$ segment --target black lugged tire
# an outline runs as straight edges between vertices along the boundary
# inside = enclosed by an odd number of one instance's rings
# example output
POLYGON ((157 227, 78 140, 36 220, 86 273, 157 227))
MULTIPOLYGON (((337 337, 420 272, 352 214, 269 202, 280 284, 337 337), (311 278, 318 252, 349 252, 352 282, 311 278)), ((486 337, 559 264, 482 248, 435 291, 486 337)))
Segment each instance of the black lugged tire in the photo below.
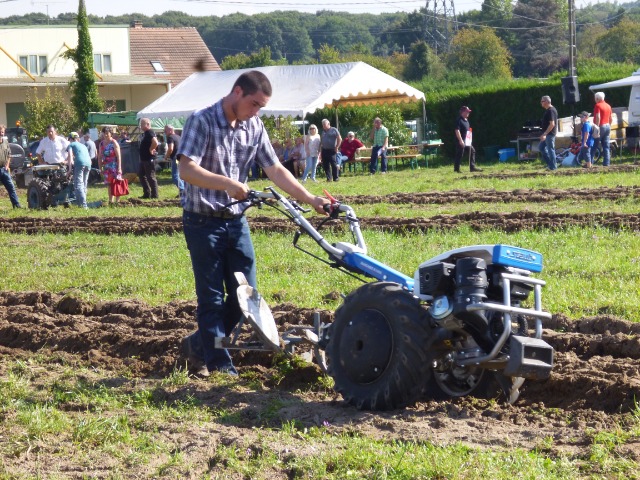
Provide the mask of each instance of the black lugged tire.
POLYGON ((326 349, 328 372, 335 382, 335 388, 343 397, 345 401, 359 409, 370 410, 388 410, 402 407, 415 402, 422 393, 429 379, 430 370, 425 349, 430 331, 426 311, 420 306, 419 301, 399 285, 391 282, 374 282, 362 286, 347 296, 344 303, 337 309, 326 349))
POLYGON ((49 192, 47 182, 36 178, 29 183, 27 191, 27 199, 28 207, 32 209, 47 209, 51 203, 51 196, 49 192))

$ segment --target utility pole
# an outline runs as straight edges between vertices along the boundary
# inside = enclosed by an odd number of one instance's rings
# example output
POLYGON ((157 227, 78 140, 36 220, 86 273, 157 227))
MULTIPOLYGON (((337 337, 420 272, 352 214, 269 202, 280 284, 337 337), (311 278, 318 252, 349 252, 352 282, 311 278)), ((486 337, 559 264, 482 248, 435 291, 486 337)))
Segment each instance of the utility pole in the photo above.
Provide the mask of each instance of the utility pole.
POLYGON ((448 52, 451 40, 457 28, 454 0, 426 0, 425 13, 425 41, 433 50, 437 54, 448 52))
POLYGON ((568 76, 561 79, 562 85, 563 103, 572 105, 572 121, 574 142, 577 136, 575 121, 575 105, 580 101, 580 97, 577 74, 576 61, 577 52, 576 43, 575 4, 573 0, 568 0, 569 41, 569 67, 568 76))
POLYGON ((570 47, 569 56, 569 76, 577 76, 576 65, 575 67, 577 51, 576 42, 576 32, 575 9, 575 4, 574 0, 568 0, 568 9, 569 31, 569 49, 570 47))
POLYGON ((42 1, 36 1, 32 0, 31 3, 32 5, 36 5, 40 4, 45 5, 46 9, 47 21, 47 25, 49 25, 49 19, 50 21, 49 12, 49 4, 61 3, 65 3, 61 1, 48 1, 50 0, 42 1))

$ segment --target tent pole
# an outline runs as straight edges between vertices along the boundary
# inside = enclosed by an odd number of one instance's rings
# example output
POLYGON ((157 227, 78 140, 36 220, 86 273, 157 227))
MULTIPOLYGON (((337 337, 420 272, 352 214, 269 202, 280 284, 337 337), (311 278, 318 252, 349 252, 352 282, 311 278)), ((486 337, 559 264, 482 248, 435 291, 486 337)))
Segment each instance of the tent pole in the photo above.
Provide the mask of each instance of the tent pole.
POLYGON ((336 105, 335 112, 335 124, 337 129, 339 130, 338 115, 338 108, 336 105))
POLYGON ((423 134, 422 141, 428 141, 426 133, 427 131, 426 124, 427 126, 426 107, 426 103, 424 99, 423 99, 422 103, 423 117, 423 134))

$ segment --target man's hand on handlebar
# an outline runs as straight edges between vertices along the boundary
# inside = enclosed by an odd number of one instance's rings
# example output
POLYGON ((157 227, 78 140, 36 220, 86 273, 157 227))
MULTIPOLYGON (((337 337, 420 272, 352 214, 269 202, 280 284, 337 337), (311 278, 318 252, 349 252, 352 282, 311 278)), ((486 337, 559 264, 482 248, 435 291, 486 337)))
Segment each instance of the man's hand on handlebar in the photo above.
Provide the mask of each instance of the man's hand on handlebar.
POLYGON ((245 184, 232 180, 225 190, 230 197, 241 201, 247 199, 250 191, 249 187, 245 184))
POLYGON ((320 214, 327 215, 331 204, 331 202, 328 198, 317 196, 315 196, 310 204, 314 208, 316 212, 320 214))

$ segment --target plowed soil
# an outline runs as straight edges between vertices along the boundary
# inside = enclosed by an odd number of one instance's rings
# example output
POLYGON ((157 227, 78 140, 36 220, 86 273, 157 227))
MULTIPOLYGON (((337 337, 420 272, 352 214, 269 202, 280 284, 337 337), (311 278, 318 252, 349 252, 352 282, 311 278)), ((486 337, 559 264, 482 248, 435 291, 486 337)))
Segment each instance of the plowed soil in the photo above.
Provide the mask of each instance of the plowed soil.
MULTIPOLYGON (((548 381, 526 381, 519 400, 513 405, 491 403, 470 398, 446 402, 422 401, 401 411, 387 412, 360 412, 342 403, 340 398, 307 390, 322 372, 316 365, 296 370, 277 384, 273 380, 272 353, 235 351, 234 358, 241 372, 253 371, 267 388, 261 392, 251 392, 252 404, 256 409, 283 395, 294 395, 301 400, 294 408, 285 409, 267 423, 276 425, 289 420, 300 421, 309 426, 322 422, 337 428, 353 429, 378 438, 421 438, 444 444, 461 441, 470 445, 535 448, 546 438, 554 438, 554 448, 575 454, 588 447, 590 429, 613 428, 626 422, 635 400, 640 397, 640 326, 618 318, 601 316, 571 321, 561 315, 554 315, 552 321, 546 322, 543 337, 556 349, 555 366, 548 381)), ((66 359, 64 363, 76 363, 119 372, 142 379, 159 379, 187 362, 179 348, 180 338, 197 328, 194 321, 195 303, 177 302, 153 308, 137 301, 117 301, 92 304, 68 295, 63 296, 44 292, 0 292, 0 355, 7 360, 14 360, 45 352, 66 359)), ((295 325, 311 325, 313 312, 287 304, 272 307, 279 331, 283 332, 295 325)), ((193 385, 182 394, 195 394, 212 407, 225 396, 227 403, 245 405, 241 394, 224 389, 217 393, 212 392, 206 381, 193 378, 193 385)), ((225 428, 221 435, 244 436, 249 426, 264 426, 264 420, 248 421, 247 425, 225 428)), ((323 319, 330 320, 332 312, 322 312, 323 319)))
MULTIPOLYGON (((572 320, 556 313, 545 325, 543 338, 555 348, 555 365, 548 381, 526 381, 519 400, 511 405, 468 398, 443 402, 425 399, 398 412, 361 412, 344 404, 338 395, 312 389, 321 372, 317 365, 297 369, 275 382, 272 353, 237 351, 233 355, 241 374, 251 372, 267 388, 251 391, 243 377, 236 381, 247 388, 215 388, 205 379, 193 378, 189 386, 166 394, 166 402, 193 396, 214 410, 221 401, 242 419, 199 434, 171 431, 172 440, 184 436, 184 442, 209 443, 244 444, 258 434, 251 427, 277 426, 292 419, 306 426, 329 425, 336 431, 353 431, 379 439, 421 439, 444 445, 460 442, 475 447, 540 449, 553 438, 550 454, 588 455, 593 431, 623 427, 631 420, 636 398, 640 398, 640 325, 606 315, 572 320), (266 420, 256 413, 264 406, 281 399, 295 399, 266 420)), ((162 379, 187 362, 179 349, 180 339, 196 328, 194 302, 174 302, 154 308, 135 300, 93 303, 49 292, 4 292, 0 294, 0 375, 5 375, 8 362, 42 353, 63 359, 66 364, 90 366, 146 381, 162 379)), ((477 229, 498 228, 511 232, 524 229, 563 228, 569 225, 593 225, 640 230, 640 215, 602 214, 569 215, 542 213, 483 214, 474 213, 425 219, 362 218, 363 227, 391 231, 421 231, 433 228, 452 228, 466 223, 477 229)), ((95 233, 150 235, 180 232, 181 218, 90 218, 57 220, 22 217, 0 220, 0 231, 24 233, 85 231, 95 233)), ((399 194, 390 201, 400 203, 431 203, 465 201, 545 201, 558 198, 619 198, 639 195, 639 188, 623 187, 615 189, 513 191, 508 195, 492 191, 451 191, 444 194, 399 194)), ((289 304, 271 306, 280 332, 297 325, 312 325, 313 311, 289 304)), ((250 217, 253 230, 289 231, 293 228, 289 221, 264 217, 250 217)), ((640 461, 640 443, 626 443, 617 453, 634 461, 640 461)), ((4 459, 4 465, 17 471, 35 473, 25 464, 25 456, 4 459)), ((345 204, 382 201, 377 197, 344 198, 345 204)), ((43 449, 39 475, 47 476, 46 461, 48 449, 43 449)), ((144 466, 135 466, 130 473, 138 478, 145 477, 144 466)), ((332 319, 332 312, 321 312, 325 321, 332 319)), ((98 477, 107 476, 98 469, 92 473, 98 477)), ((208 457, 203 451, 201 461, 206 464, 208 457)), ((245 337, 251 333, 246 326, 245 337)))

